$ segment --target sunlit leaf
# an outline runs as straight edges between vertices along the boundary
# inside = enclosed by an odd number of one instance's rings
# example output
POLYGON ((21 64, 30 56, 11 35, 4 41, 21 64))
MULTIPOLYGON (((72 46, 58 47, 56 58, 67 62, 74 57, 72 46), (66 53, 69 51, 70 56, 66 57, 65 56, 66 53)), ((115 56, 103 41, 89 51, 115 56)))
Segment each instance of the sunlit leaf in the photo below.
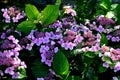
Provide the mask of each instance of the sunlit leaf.
POLYGON ((34 24, 32 21, 24 21, 17 26, 17 30, 25 34, 25 35, 29 34, 31 30, 36 28, 35 22, 34 24))
POLYGON ((25 11, 28 18, 32 20, 38 20, 40 18, 40 14, 36 7, 34 6, 35 5, 27 4, 25 8, 25 11))
POLYGON ((42 15, 41 20, 43 25, 47 25, 52 23, 57 19, 59 10, 59 6, 57 5, 47 5, 47 7, 42 11, 42 15))

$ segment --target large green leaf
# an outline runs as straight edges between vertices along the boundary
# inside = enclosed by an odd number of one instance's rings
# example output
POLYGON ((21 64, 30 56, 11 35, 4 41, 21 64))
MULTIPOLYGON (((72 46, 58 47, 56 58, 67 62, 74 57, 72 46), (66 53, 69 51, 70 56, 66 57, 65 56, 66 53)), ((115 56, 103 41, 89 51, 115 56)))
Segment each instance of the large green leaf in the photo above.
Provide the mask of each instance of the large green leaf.
POLYGON ((108 43, 107 37, 103 34, 101 34, 101 42, 100 40, 101 45, 105 45, 103 44, 107 45, 108 43))
POLYGON ((27 33, 28 35, 31 30, 36 28, 35 22, 34 24, 32 21, 24 21, 17 26, 17 30, 27 35, 27 33))
POLYGON ((45 65, 42 63, 41 62, 38 58, 36 61, 35 59, 33 66, 31 67, 32 73, 36 79, 37 78, 38 78, 47 76, 49 72, 49 68, 45 65))
POLYGON ((100 6, 102 9, 109 10, 111 6, 112 0, 100 0, 100 6))
POLYGON ((38 20, 40 18, 40 14, 36 7, 34 6, 35 5, 27 4, 25 8, 25 11, 28 18, 32 20, 38 20))
POLYGON ((66 57, 62 52, 59 52, 55 54, 53 61, 53 66, 52 64, 53 68, 53 69, 57 75, 61 76, 65 76, 66 75, 67 76, 69 72, 69 65, 68 61, 66 57))
POLYGON ((43 10, 41 20, 43 25, 47 25, 52 23, 57 19, 59 10, 59 6, 57 5, 47 5, 47 7, 43 10))

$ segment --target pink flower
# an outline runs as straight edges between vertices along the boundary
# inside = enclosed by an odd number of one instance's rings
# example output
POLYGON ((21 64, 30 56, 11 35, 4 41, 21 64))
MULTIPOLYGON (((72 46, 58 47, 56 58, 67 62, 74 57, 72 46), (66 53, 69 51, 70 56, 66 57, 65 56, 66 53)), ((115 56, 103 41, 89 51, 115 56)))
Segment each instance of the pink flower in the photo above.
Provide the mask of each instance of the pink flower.
POLYGON ((65 10, 66 15, 67 14, 71 14, 72 16, 76 16, 77 15, 75 10, 72 9, 71 6, 67 6, 63 7, 65 10))

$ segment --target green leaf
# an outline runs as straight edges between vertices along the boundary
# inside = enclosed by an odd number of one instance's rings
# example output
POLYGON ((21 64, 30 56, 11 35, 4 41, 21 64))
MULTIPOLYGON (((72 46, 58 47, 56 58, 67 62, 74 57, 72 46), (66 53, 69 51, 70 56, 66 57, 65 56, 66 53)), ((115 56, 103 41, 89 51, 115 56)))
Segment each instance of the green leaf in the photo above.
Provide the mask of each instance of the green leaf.
POLYGON ((69 65, 68 61, 66 57, 62 52, 57 52, 59 53, 56 53, 54 57, 52 67, 53 65, 53 69, 57 75, 62 76, 66 75, 66 77, 69 72, 69 65))
POLYGON ((32 73, 33 74, 35 78, 43 77, 47 76, 49 72, 49 68, 45 65, 42 63, 41 62, 38 58, 36 61, 35 59, 33 66, 31 67, 32 73))
POLYGON ((104 56, 104 60, 109 64, 112 64, 111 58, 106 56, 104 56))
POLYGON ((107 11, 106 17, 109 18, 114 18, 115 16, 113 11, 109 11, 108 13, 107 11))
POLYGON ((113 10, 119 5, 117 4, 112 4, 111 6, 111 10, 113 10))
POLYGON ((114 13, 116 17, 117 23, 120 24, 120 15, 119 17, 120 13, 120 4, 117 5, 116 4, 113 10, 114 13))
POLYGON ((25 11, 28 18, 32 20, 38 20, 40 18, 40 14, 36 7, 34 6, 35 5, 27 4, 25 8, 25 11))
POLYGON ((103 44, 107 45, 108 43, 108 41, 105 35, 103 34, 101 34, 101 42, 100 40, 101 45, 105 45, 103 44))
POLYGON ((87 51, 89 52, 84 53, 84 55, 90 58, 93 58, 97 56, 98 52, 93 52, 87 51))
POLYGON ((89 67, 86 73, 86 78, 87 76, 88 80, 96 80, 94 79, 95 77, 95 72, 94 68, 90 67, 89 67))
POLYGON ((102 9, 109 10, 111 6, 112 2, 112 0, 100 0, 100 6, 102 9))
POLYGON ((56 5, 60 5, 61 4, 61 0, 56 0, 56 5))
POLYGON ((18 78, 21 79, 25 78, 26 76, 26 70, 23 68, 19 67, 18 69, 20 73, 20 74, 18 78))
POLYGON ((101 73, 105 72, 107 69, 108 68, 103 67, 101 63, 99 66, 99 68, 98 72, 101 73))
POLYGON ((80 78, 80 76, 70 76, 66 79, 69 80, 82 80, 84 79, 80 78))
POLYGON ((59 10, 59 6, 57 5, 47 5, 47 7, 43 10, 41 20, 43 25, 47 25, 52 23, 57 19, 59 10))
POLYGON ((28 34, 29 34, 31 30, 36 28, 35 22, 34 24, 32 21, 24 21, 22 22, 17 26, 17 30, 27 35, 28 34))

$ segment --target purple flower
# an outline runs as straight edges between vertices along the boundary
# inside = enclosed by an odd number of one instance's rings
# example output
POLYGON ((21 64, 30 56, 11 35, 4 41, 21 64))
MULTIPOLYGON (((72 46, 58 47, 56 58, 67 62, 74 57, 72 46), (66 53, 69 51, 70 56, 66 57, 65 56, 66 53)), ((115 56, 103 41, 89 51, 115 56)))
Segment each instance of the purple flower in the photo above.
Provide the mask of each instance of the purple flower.
POLYGON ((112 37, 111 40, 114 42, 116 42, 116 37, 112 37))
POLYGON ((6 18, 5 21, 6 23, 10 23, 10 18, 6 18))
POLYGON ((31 30, 30 34, 27 36, 28 38, 35 39, 34 35, 33 35, 36 30, 31 30))
POLYGON ((46 53, 49 49, 49 47, 44 45, 42 45, 40 49, 40 53, 46 53))
POLYGON ((8 23, 10 23, 11 20, 13 20, 13 22, 18 22, 18 20, 24 18, 25 16, 25 15, 24 11, 20 12, 19 8, 18 10, 14 5, 13 7, 11 7, 8 9, 1 9, 1 10, 3 13, 3 17, 5 18, 5 22, 8 23))
POLYGON ((101 49, 100 48, 100 47, 97 43, 96 45, 91 47, 90 50, 90 51, 95 52, 101 49))
POLYGON ((70 50, 74 50, 73 49, 75 46, 75 44, 71 42, 68 43, 68 47, 70 50))
POLYGON ((112 35, 107 35, 107 39, 110 40, 112 37, 112 35))
POLYGON ((116 37, 116 41, 119 42, 120 40, 120 38, 118 37, 116 37))
POLYGON ((54 50, 55 53, 59 52, 58 51, 58 47, 55 47, 54 50))
POLYGON ((104 64, 103 62, 103 67, 104 67, 108 68, 109 66, 109 65, 106 61, 104 64))
POLYGON ((75 44, 71 42, 67 43, 66 41, 66 43, 62 43, 61 47, 62 45, 63 49, 64 47, 66 51, 67 50, 69 49, 72 50, 75 46, 75 44))
POLYGON ((48 37, 44 37, 43 39, 43 43, 49 43, 50 41, 48 37))
POLYGON ((99 26, 96 30, 101 33, 102 31, 103 33, 105 29, 104 29, 102 25, 99 25, 99 26))
POLYGON ((51 37, 51 33, 47 32, 46 31, 45 35, 48 39, 49 38, 51 37))
POLYGON ((60 21, 58 19, 57 21, 53 23, 53 24, 48 27, 52 28, 62 28, 62 25, 60 21))
POLYGON ((0 10, 3 12, 7 12, 7 8, 3 9, 0 10))
POLYGON ((67 6, 64 7, 65 11, 64 13, 69 14, 73 15, 71 16, 76 16, 77 15, 75 10, 74 10, 70 7, 65 7, 67 6))
POLYGON ((120 70, 120 62, 117 62, 114 68, 114 72, 116 72, 120 70))
POLYGON ((14 67, 8 67, 7 69, 6 67, 5 73, 12 75, 16 72, 14 72, 14 67))
POLYGON ((44 53, 42 53, 41 56, 42 60, 41 58, 41 62, 45 62, 45 64, 48 64, 46 65, 51 66, 52 61, 54 53, 49 51, 50 52, 44 53))
POLYGON ((45 62, 46 60, 46 56, 47 54, 46 53, 42 53, 41 56, 42 60, 41 58, 41 62, 45 62))
POLYGON ((21 62, 20 64, 21 68, 27 68, 26 64, 24 63, 26 62, 21 62))
POLYGON ((68 46, 67 43, 62 43, 61 45, 64 49, 65 47, 65 50, 68 50, 68 46))
POLYGON ((97 22, 99 22, 99 24, 109 26, 107 25, 113 24, 116 22, 114 21, 110 18, 103 17, 105 16, 103 15, 102 15, 97 18, 97 22))
POLYGON ((14 57, 16 58, 12 58, 14 59, 13 63, 14 65, 18 65, 22 62, 21 61, 18 57, 14 57))
POLYGON ((6 50, 2 53, 6 54, 6 57, 10 57, 14 55, 14 52, 11 50, 6 51, 8 50, 6 50))
POLYGON ((46 60, 45 63, 46 64, 50 67, 52 62, 52 60, 46 60))
POLYGON ((2 32, 1 39, 5 39, 6 38, 6 34, 4 32, 3 34, 2 32))
POLYGON ((15 48, 15 44, 8 40, 4 40, 1 46, 0 47, 3 49, 8 49, 15 48))
POLYGON ((81 35, 77 35, 74 41, 74 42, 76 45, 81 42, 82 42, 83 38, 81 35))
POLYGON ((18 19, 15 17, 12 18, 13 22, 18 22, 18 19))
POLYGON ((0 70, 0 76, 3 76, 4 74, 2 70, 0 70))
POLYGON ((97 40, 98 38, 100 41, 101 37, 101 36, 98 32, 97 36, 97 40))
POLYGON ((58 34, 56 35, 55 35, 51 38, 54 39, 61 39, 62 38, 62 34, 58 34))
POLYGON ((39 39, 36 38, 31 41, 36 44, 38 46, 39 46, 43 43, 44 39, 42 38, 37 38, 39 39))
POLYGON ((53 41, 51 41, 51 45, 55 45, 55 42, 53 41))
POLYGON ((18 72, 17 72, 13 74, 12 77, 14 79, 18 79, 20 73, 18 72))
POLYGON ((119 79, 115 76, 114 75, 113 80, 117 80, 119 79))
POLYGON ((28 51, 32 50, 32 48, 34 44, 35 43, 30 43, 32 44, 27 44, 26 49, 30 50, 28 51))

